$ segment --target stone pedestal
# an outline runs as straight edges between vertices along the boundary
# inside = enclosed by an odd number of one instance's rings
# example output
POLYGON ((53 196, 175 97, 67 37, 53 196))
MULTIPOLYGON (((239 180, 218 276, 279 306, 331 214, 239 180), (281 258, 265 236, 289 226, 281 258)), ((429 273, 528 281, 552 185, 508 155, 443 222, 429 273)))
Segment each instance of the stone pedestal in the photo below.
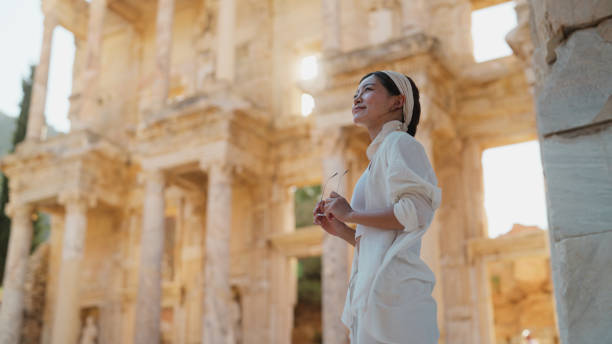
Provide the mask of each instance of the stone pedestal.
POLYGON ((47 15, 44 20, 43 27, 43 34, 41 50, 39 62, 36 68, 33 83, 30 112, 28 119, 28 123, 26 137, 28 139, 40 139, 45 121, 44 113, 46 101, 47 87, 53 32, 57 24, 55 17, 51 15, 47 15))
POLYGON ((88 204, 87 199, 79 195, 69 195, 59 200, 65 205, 65 226, 60 269, 58 278, 57 295, 53 318, 52 339, 51 344, 76 343, 78 336, 79 322, 80 267, 83 256, 83 249, 87 225, 87 214, 88 204))
POLYGON ((146 174, 143 216, 143 224, 140 248, 140 258, 138 291, 135 314, 135 334, 134 343, 139 344, 158 343, 160 339, 160 321, 162 276, 161 274, 164 243, 164 234, 165 204, 164 199, 165 177, 161 172, 155 171, 146 174))
POLYGON ((31 243, 33 230, 31 217, 32 211, 32 207, 28 205, 16 206, 12 213, 11 230, 3 284, 3 288, 2 303, 0 311, 0 344, 18 344, 20 340, 21 326, 23 317, 24 301, 24 286, 31 243))
POLYGON ((172 34, 174 11, 174 0, 159 0, 158 4, 156 26, 156 60, 154 72, 155 76, 152 92, 152 105, 154 110, 159 110, 165 105, 169 90, 170 80, 170 69, 172 41, 172 34))
MULTIPOLYGON (((348 285, 349 262, 347 258, 348 256, 349 244, 340 238, 325 233, 323 241, 322 268, 322 309, 323 343, 348 343, 347 329, 341 321, 342 312, 344 307, 348 285)), ((327 183, 324 198, 333 190, 345 196, 348 185, 348 180, 347 176, 343 174, 347 168, 348 164, 344 158, 340 155, 335 155, 323 159, 323 182, 325 183, 330 176, 337 172, 339 174, 327 183), (339 178, 341 186, 338 187, 339 178)))
POLYGON ((230 235, 232 227, 232 189, 233 179, 231 166, 214 164, 208 168, 208 185, 205 248, 204 287, 204 306, 203 343, 227 343, 229 338, 233 338, 230 311, 231 294, 229 276, 230 278, 230 235))

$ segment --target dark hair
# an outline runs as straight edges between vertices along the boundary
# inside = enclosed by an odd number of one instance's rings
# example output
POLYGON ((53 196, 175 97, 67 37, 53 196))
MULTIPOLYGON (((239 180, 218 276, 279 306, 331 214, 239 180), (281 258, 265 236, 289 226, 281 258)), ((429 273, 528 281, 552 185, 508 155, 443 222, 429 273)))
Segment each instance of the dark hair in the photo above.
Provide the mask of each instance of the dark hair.
MULTIPOLYGON (((408 126, 407 133, 414 137, 416 133, 417 128, 420 118, 421 108, 419 98, 419 91, 414 81, 410 77, 406 76, 410 83, 412 90, 414 101, 414 103, 411 120, 408 126)), ((385 73, 381 71, 377 71, 369 73, 363 77, 360 81, 360 83, 369 76, 374 75, 391 95, 395 96, 402 94, 398 88, 390 77, 385 73)))

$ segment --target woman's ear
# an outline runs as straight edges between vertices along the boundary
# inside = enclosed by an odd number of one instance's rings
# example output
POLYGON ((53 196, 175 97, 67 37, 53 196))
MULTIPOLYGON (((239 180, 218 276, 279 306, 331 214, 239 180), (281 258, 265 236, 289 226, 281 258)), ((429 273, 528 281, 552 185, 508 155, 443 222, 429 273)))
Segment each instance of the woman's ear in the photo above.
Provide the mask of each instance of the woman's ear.
POLYGON ((405 100, 405 96, 401 94, 397 96, 396 95, 396 100, 394 101, 392 110, 404 109, 403 108, 403 107, 405 100))

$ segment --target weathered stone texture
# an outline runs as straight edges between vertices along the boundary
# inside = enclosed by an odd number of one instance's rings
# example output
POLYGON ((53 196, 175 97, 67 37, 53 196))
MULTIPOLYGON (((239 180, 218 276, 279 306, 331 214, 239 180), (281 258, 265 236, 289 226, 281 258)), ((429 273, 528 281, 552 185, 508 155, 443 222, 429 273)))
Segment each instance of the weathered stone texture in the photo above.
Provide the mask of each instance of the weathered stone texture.
POLYGON ((561 339, 568 343, 578 343, 591 344, 612 342, 612 330, 610 326, 612 319, 612 267, 610 263, 612 259, 612 236, 609 230, 608 232, 569 238, 561 240, 553 244, 553 271, 555 275, 555 292, 561 339))
POLYGON ((610 98, 612 94, 612 46, 609 32, 612 3, 608 1, 531 1, 532 15, 532 34, 535 45, 534 61, 537 79, 536 85, 538 129, 542 144, 541 151, 546 184, 551 243, 551 252, 558 324, 562 343, 598 343, 611 341, 612 329, 607 324, 612 323, 610 277, 609 250, 603 249, 612 239, 612 183, 610 166, 612 134, 610 98))
MULTIPOLYGON (((557 59, 550 69, 549 73, 542 79, 537 104, 539 129, 542 135, 548 135, 555 132, 592 124, 612 94, 612 42, 604 38, 596 27, 574 32, 565 43, 556 49, 557 59)), ((601 26, 609 26, 609 23, 602 23, 601 26)))
POLYGON ((612 158, 612 126, 598 130, 596 127, 593 132, 577 133, 575 137, 569 134, 565 136, 553 136, 543 141, 541 146, 544 172, 547 184, 547 195, 549 223, 555 241, 571 237, 603 232, 610 232, 612 228, 612 176, 610 165, 612 158))

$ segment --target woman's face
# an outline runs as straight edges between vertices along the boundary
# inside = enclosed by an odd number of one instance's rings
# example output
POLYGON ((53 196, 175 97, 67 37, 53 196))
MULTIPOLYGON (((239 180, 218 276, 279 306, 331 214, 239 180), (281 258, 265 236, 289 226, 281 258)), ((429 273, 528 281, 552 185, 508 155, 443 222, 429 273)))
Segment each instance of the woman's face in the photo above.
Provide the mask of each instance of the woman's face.
MULTIPOLYGON (((398 96, 391 96, 388 92, 374 75, 370 75, 361 82, 354 96, 353 107, 352 106, 353 122, 357 125, 364 126, 368 128, 381 126, 390 119, 389 115, 398 105, 398 96)), ((399 103, 400 107, 401 110, 401 103, 399 103)))

